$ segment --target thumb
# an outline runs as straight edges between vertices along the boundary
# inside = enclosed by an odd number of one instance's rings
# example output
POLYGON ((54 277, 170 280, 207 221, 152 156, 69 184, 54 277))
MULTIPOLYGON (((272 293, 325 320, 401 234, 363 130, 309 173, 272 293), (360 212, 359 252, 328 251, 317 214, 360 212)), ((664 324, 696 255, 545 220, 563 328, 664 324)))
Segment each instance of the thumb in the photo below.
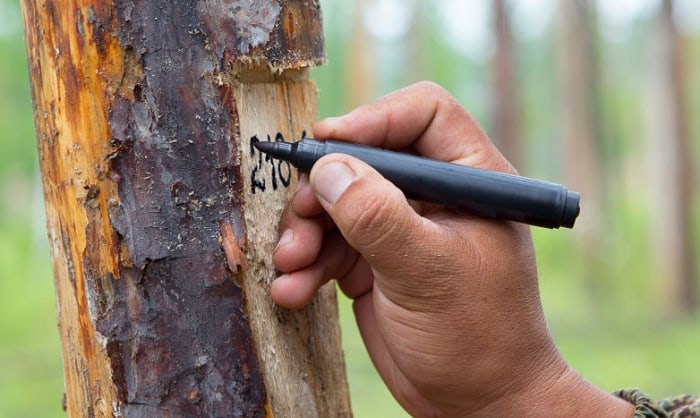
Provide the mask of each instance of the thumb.
POLYGON ((423 253, 419 247, 425 244, 427 223, 433 224, 416 213, 400 190, 368 165, 350 156, 339 154, 332 154, 321 159, 314 165, 310 175, 310 181, 320 203, 333 220, 348 243, 363 256, 376 269, 380 271, 388 269, 396 274, 397 266, 405 264, 405 257, 423 253))

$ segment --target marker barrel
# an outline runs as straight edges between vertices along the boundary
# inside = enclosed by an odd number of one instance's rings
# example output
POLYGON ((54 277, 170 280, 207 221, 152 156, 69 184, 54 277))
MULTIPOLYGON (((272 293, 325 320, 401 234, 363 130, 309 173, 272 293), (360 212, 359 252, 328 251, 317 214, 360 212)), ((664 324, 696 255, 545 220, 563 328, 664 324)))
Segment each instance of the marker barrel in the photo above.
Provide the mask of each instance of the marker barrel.
POLYGON ((404 192, 407 198, 435 203, 462 210, 484 217, 506 219, 548 228, 572 227, 579 213, 579 194, 555 183, 450 163, 437 161, 402 153, 339 141, 320 141, 305 139, 292 145, 289 161, 303 171, 309 171, 315 162, 324 155, 339 153, 350 155, 363 161, 375 169, 404 192))

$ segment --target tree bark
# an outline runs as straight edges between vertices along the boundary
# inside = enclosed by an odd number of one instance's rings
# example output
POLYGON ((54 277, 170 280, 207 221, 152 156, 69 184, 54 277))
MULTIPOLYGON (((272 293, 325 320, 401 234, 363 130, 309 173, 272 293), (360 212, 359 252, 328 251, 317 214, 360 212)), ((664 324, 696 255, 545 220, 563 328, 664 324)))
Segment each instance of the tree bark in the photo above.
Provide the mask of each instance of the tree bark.
POLYGON ((266 293, 275 273, 271 260, 279 216, 297 177, 289 165, 256 153, 254 141, 300 139, 316 119, 315 86, 307 78, 307 68, 325 61, 320 12, 317 2, 304 0, 65 0, 23 1, 23 7, 50 246, 53 260, 66 389, 65 407, 70 416, 239 416, 351 416, 338 326, 334 287, 328 285, 305 311, 289 311, 276 308, 266 293))

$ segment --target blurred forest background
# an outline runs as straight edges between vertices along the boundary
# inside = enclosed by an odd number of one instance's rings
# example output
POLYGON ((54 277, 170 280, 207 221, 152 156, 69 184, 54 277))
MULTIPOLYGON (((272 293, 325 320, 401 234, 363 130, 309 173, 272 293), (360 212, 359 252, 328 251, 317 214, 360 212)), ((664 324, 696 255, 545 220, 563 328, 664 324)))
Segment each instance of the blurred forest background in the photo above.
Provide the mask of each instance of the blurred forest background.
MULTIPOLYGON (((700 4, 693 0, 434 0, 322 0, 329 64, 312 72, 319 89, 319 116, 334 116, 397 88, 428 78, 446 87, 470 111, 522 174, 560 182, 582 193, 582 212, 575 230, 534 230, 544 305, 554 338, 571 364, 594 383, 608 390, 637 386, 657 397, 683 392, 700 393, 700 316, 698 310, 698 169, 700 118, 692 117, 700 112, 700 4)), ((47 247, 30 96, 19 7, 17 0, 0 0, 0 417, 61 417, 62 371, 49 252, 47 247)), ((341 301, 344 344, 355 413, 359 417, 406 416, 385 390, 365 354, 346 300, 341 301)))

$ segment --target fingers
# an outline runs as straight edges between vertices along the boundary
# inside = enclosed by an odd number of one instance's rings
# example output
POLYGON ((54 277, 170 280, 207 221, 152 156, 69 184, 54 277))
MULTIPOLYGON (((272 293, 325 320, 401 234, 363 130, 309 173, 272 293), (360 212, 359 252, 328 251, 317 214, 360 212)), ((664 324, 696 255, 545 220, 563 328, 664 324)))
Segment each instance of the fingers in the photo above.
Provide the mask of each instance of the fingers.
POLYGON ((336 139, 363 143, 368 145, 393 149, 404 149, 410 146, 423 156, 439 160, 455 162, 487 169, 510 172, 515 171, 496 149, 472 117, 448 92, 434 83, 422 82, 389 94, 368 105, 362 106, 344 116, 319 122, 314 129, 314 136, 318 139, 336 139))
POLYGON ((336 277, 337 282, 340 289, 348 298, 355 300, 367 294, 372 291, 374 283, 374 277, 371 267, 364 259, 360 258, 358 253, 358 258, 351 270, 344 275, 336 277))
MULTIPOLYGON (((332 278, 339 279, 341 289, 350 297, 355 298, 369 291, 374 284, 375 275, 368 262, 377 270, 385 269, 401 275, 402 268, 416 276, 410 265, 421 264, 429 266, 431 254, 426 248, 438 248, 446 244, 440 238, 442 228, 417 214, 400 191, 369 166, 349 156, 336 154, 322 158, 315 166, 311 175, 311 183, 316 199, 337 226, 339 232, 326 233, 319 219, 300 216, 293 208, 312 206, 307 203, 296 203, 308 192, 300 191, 283 217, 282 226, 284 232, 273 256, 273 260, 278 269, 285 273, 272 286, 271 293, 274 300, 282 306, 299 307, 307 303, 318 288, 332 278), (358 251, 363 257, 358 263, 358 251), (405 263, 410 255, 412 263, 405 263)), ((425 281, 422 277, 419 283, 415 280, 395 281, 383 283, 384 290, 394 294, 401 293, 405 299, 413 299, 419 294, 425 295, 425 281)))
POLYGON ((321 247, 324 233, 335 228, 335 226, 325 213, 308 181, 308 175, 302 175, 292 200, 285 210, 281 218, 279 226, 280 237, 273 253, 273 262, 279 271, 290 272, 310 265, 317 257, 321 247))
MULTIPOLYGON (((349 156, 338 154, 332 154, 319 160, 312 170, 310 179, 319 201, 349 244, 355 249, 371 264, 375 271, 391 271, 393 275, 406 273, 415 276, 409 265, 429 265, 435 262, 431 259, 434 249, 452 245, 442 227, 417 214, 400 191, 372 168, 358 160, 349 156)), ((424 284, 409 280, 381 284, 395 288, 402 288, 409 293, 424 284)))
MULTIPOLYGON (((302 176, 295 197, 285 212, 280 227, 281 239, 272 258, 278 269, 285 273, 273 286, 273 298, 284 306, 298 306, 307 302, 321 285, 331 278, 338 278, 341 289, 353 298, 371 290, 376 271, 391 271, 393 275, 409 273, 413 266, 421 266, 430 271, 429 277, 438 277, 436 273, 448 275, 453 272, 447 271, 454 263, 435 263, 431 257, 440 255, 439 251, 459 245, 462 254, 473 254, 472 245, 449 234, 448 222, 437 223, 419 215, 397 188, 364 163, 348 156, 333 155, 325 157, 315 164, 310 177, 302 176), (337 226, 345 241, 330 248, 326 243, 327 232, 337 226), (357 263, 357 255, 348 248, 353 247, 367 262, 357 263)), ((419 83, 384 97, 369 105, 361 107, 343 117, 319 122, 313 133, 319 139, 335 138, 395 149, 407 149, 431 158, 509 172, 514 171, 467 112, 443 89, 432 83, 419 83)), ((449 294, 442 281, 436 280, 426 291, 424 280, 388 281, 384 284, 379 273, 379 283, 387 295, 409 299, 419 293, 449 294)), ((438 221, 440 210, 434 207, 429 216, 438 221)))
POLYGON ((360 263, 358 254, 349 246, 338 232, 333 222, 323 210, 314 191, 309 184, 308 175, 301 178, 293 199, 287 207, 280 222, 280 238, 273 254, 273 262, 278 270, 285 273, 272 283, 271 290, 272 299, 279 305, 290 308, 299 308, 310 302, 317 290, 330 279, 338 279, 341 288, 349 297, 354 298, 369 291, 372 286, 371 270, 365 262, 360 263))
POLYGON ((317 257, 321 247, 324 231, 324 223, 321 218, 322 209, 308 183, 308 177, 304 176, 300 181, 291 204, 286 207, 279 224, 280 237, 273 254, 273 262, 279 271, 290 272, 310 265, 317 257))
POLYGON ((347 244, 336 231, 327 235, 323 242, 323 247, 315 261, 307 266, 294 270, 282 275, 272 283, 270 293, 273 300, 280 306, 295 309, 303 307, 310 302, 320 287, 333 278, 343 277, 354 271, 359 258, 358 254, 347 244))
MULTIPOLYGON (((307 174, 302 174, 299 179, 298 185, 290 206, 287 210, 292 210, 294 214, 304 217, 312 217, 323 213, 323 209, 316 198, 315 193, 310 186, 309 179, 307 174)), ((283 216, 282 222, 284 222, 284 218, 283 216)))
POLYGON ((311 183, 321 204, 334 221, 349 244, 357 250, 374 265, 377 258, 385 258, 387 262, 395 262, 395 247, 415 239, 420 231, 420 217, 411 209, 402 193, 374 170, 358 160, 348 156, 337 154, 333 154, 323 158, 316 163, 311 173, 311 183))

